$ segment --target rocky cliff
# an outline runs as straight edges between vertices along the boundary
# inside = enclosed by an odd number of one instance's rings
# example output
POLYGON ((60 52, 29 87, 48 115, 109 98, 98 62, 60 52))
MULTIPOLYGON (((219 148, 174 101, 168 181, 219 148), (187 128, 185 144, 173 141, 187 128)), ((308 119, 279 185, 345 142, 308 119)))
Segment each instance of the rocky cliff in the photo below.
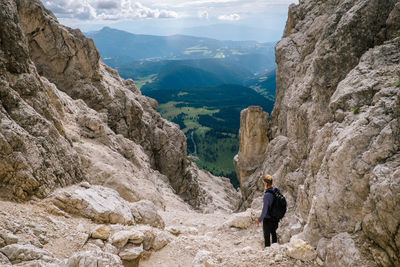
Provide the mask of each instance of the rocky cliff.
POLYGON ((262 108, 257 106, 251 106, 246 109, 241 111, 240 117, 239 144, 240 150, 234 159, 234 164, 241 187, 242 198, 246 199, 249 193, 247 189, 249 180, 246 179, 254 173, 264 158, 269 141, 268 136, 268 113, 262 111, 262 108))
MULTIPOLYGON (((109 68, 99 60, 99 54, 92 41, 84 37, 80 31, 61 26, 52 13, 44 8, 39 1, 13 0, 0 2, 0 117, 0 193, 3 198, 18 200, 28 200, 33 196, 44 198, 56 188, 84 181, 113 188, 128 201, 148 199, 163 207, 163 198, 159 185, 171 186, 179 196, 196 208, 204 208, 208 203, 212 203, 213 193, 201 186, 200 179, 209 179, 229 188, 229 180, 210 176, 200 170, 187 158, 185 136, 176 125, 165 120, 156 112, 158 102, 142 95, 131 80, 122 80, 116 71, 109 68)), ((228 198, 220 206, 233 207, 237 201, 228 198)), ((231 187, 231 194, 237 195, 231 187)))
POLYGON ((400 93, 399 83, 400 59, 400 3, 396 0, 346 0, 330 1, 300 0, 299 5, 291 5, 283 39, 276 45, 277 81, 276 102, 271 118, 271 136, 263 161, 255 172, 248 177, 240 177, 241 181, 246 179, 244 200, 247 205, 258 203, 262 188, 261 174, 265 172, 273 175, 277 185, 283 189, 289 201, 289 213, 281 224, 281 236, 285 242, 293 235, 301 236, 311 243, 327 266, 399 266, 400 244, 400 211, 397 207, 400 203, 400 93))

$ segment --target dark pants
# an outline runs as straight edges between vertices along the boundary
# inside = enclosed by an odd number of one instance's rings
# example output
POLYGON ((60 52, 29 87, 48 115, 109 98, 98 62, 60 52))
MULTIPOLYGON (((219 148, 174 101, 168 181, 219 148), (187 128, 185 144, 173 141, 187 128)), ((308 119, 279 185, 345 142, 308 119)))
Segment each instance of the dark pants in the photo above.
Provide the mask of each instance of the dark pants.
POLYGON ((265 247, 269 247, 271 243, 270 242, 270 234, 272 237, 272 243, 277 243, 277 238, 276 229, 277 231, 279 221, 278 221, 271 219, 264 219, 263 222, 263 228, 265 244, 265 247))

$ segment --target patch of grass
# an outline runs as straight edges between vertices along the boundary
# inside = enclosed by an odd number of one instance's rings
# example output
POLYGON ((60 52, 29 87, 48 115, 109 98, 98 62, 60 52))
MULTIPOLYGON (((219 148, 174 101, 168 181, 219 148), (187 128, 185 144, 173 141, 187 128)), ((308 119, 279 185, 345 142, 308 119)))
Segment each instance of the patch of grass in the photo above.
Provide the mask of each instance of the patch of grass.
POLYGON ((232 55, 245 55, 249 53, 238 51, 240 50, 233 50, 231 51, 232 55))
POLYGON ((147 75, 147 76, 135 79, 135 84, 138 89, 141 89, 145 84, 150 83, 151 83, 156 79, 157 75, 158 74, 150 74, 152 75, 147 75))
POLYGON ((205 56, 210 54, 212 53, 208 48, 207 46, 195 45, 197 46, 190 47, 186 49, 182 54, 189 55, 197 53, 201 53, 205 56))
POLYGON ((159 111, 163 117, 171 121, 175 118, 182 114, 183 122, 186 128, 180 129, 186 133, 188 131, 194 129, 205 132, 209 131, 211 128, 203 126, 198 122, 200 115, 212 115, 220 111, 217 109, 209 109, 206 107, 197 108, 186 106, 177 107, 178 104, 185 104, 185 102, 170 101, 164 104, 159 105, 159 111))
POLYGON ((359 114, 360 110, 360 107, 353 107, 353 114, 359 114))
POLYGON ((188 92, 179 92, 178 94, 179 98, 181 96, 188 95, 188 92))

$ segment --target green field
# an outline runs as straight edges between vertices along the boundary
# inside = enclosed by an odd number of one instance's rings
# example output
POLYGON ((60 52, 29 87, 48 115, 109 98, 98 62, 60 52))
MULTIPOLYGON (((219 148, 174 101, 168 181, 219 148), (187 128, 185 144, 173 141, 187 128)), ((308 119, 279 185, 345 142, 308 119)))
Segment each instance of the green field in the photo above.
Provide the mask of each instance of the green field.
MULTIPOLYGON (((178 124, 187 137, 188 153, 196 158, 195 162, 200 168, 205 169, 218 176, 229 177, 236 188, 240 185, 237 182, 236 175, 233 164, 233 158, 238 150, 238 138, 237 134, 229 133, 223 133, 217 132, 211 128, 200 124, 199 119, 201 115, 212 117, 220 111, 217 109, 212 109, 205 107, 197 108, 185 106, 181 107, 178 106, 186 103, 171 101, 159 106, 159 111, 163 117, 178 124)), ((216 120, 223 122, 222 118, 214 117, 216 120)))
POLYGON ((157 74, 152 74, 142 77, 139 78, 135 80, 135 84, 138 89, 140 89, 145 85, 148 83, 152 83, 155 79, 157 76, 157 74))

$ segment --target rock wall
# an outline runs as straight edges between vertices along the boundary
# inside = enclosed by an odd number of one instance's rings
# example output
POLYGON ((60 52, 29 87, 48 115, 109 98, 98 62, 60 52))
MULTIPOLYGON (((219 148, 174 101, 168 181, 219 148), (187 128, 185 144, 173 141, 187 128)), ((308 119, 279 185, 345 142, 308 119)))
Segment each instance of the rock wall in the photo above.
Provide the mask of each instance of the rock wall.
POLYGON ((245 180, 255 171, 262 161, 269 142, 268 135, 268 113, 264 112, 260 106, 251 106, 246 109, 241 111, 240 117, 239 144, 240 149, 234 160, 235 169, 240 183, 242 195, 245 199, 250 192, 246 191, 248 180, 245 180))
POLYGON ((142 95, 131 80, 122 80, 117 72, 102 63, 92 40, 85 38, 80 31, 60 25, 54 15, 37 0, 9 0, 0 2, 0 99, 1 103, 0 154, 0 194, 8 199, 26 200, 33 196, 44 198, 57 187, 69 185, 84 180, 116 189, 121 196, 129 201, 147 199, 162 207, 164 202, 161 188, 170 186, 186 201, 197 208, 210 204, 229 209, 236 203, 236 192, 227 179, 220 179, 201 172, 188 158, 186 152, 186 138, 176 125, 163 119, 156 111, 158 102, 142 95), (209 176, 212 189, 207 191, 199 183, 199 177, 209 176), (222 195, 211 191, 222 186, 227 188, 222 195), (213 203, 213 196, 218 196, 219 200, 213 203))
POLYGON ((336 263, 331 255, 339 251, 346 251, 346 242, 336 242, 344 235, 354 241, 353 253, 362 255, 363 265, 399 266, 400 244, 400 211, 397 207, 400 203, 400 91, 399 87, 400 55, 400 2, 393 0, 353 0, 323 1, 305 0, 290 7, 284 36, 276 46, 277 76, 277 87, 276 102, 271 118, 272 139, 268 145, 263 162, 253 174, 249 176, 246 191, 251 193, 243 199, 248 206, 261 195, 262 185, 259 179, 263 172, 272 173, 277 185, 283 189, 289 201, 289 213, 281 224, 281 238, 285 241, 298 233, 320 251, 330 248, 329 253, 319 253, 322 260, 330 262, 329 266, 342 265, 346 258, 336 263))

